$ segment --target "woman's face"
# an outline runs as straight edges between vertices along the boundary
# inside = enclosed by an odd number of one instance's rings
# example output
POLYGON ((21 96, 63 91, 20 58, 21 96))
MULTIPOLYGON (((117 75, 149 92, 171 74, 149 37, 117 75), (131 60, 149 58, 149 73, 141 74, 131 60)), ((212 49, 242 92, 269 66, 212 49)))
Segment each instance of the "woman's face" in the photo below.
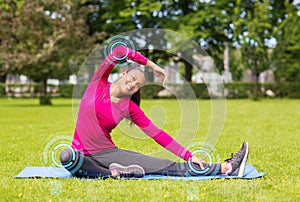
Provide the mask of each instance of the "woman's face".
POLYGON ((121 92, 124 96, 130 96, 137 92, 146 82, 146 79, 142 71, 135 69, 133 69, 127 72, 123 72, 120 79, 118 81, 119 88, 121 92))

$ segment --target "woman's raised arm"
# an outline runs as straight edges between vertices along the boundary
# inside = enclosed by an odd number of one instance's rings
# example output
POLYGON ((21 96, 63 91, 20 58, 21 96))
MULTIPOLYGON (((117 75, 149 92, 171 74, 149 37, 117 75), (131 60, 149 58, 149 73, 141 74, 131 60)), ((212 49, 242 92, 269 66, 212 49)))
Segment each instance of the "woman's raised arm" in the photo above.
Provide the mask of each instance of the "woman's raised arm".
POLYGON ((146 65, 148 58, 147 58, 139 53, 125 46, 121 45, 115 48, 101 63, 96 71, 93 76, 92 81, 95 81, 104 79, 108 80, 109 75, 116 64, 125 60, 129 59, 137 63, 144 65, 146 65))
POLYGON ((153 62, 149 60, 148 60, 146 64, 146 66, 150 68, 153 72, 155 76, 159 78, 163 84, 164 86, 165 84, 168 76, 165 70, 160 67, 153 62))

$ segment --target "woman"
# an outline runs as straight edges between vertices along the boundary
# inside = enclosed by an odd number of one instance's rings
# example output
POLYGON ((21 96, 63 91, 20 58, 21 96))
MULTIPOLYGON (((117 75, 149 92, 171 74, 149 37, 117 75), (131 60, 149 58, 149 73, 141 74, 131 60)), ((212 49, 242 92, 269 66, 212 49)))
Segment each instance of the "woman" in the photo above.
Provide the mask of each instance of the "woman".
POLYGON ((165 84, 167 79, 167 75, 165 71, 154 63, 139 53, 134 51, 127 47, 120 45, 113 50, 103 61, 93 76, 91 81, 81 101, 76 126, 72 143, 72 149, 67 149, 61 152, 61 164, 75 176, 82 177, 103 177, 108 176, 141 177, 146 174, 157 174, 179 176, 210 175, 223 174, 242 176, 248 155, 248 143, 244 143, 241 150, 230 159, 221 164, 215 164, 209 165, 204 162, 182 146, 164 131, 156 127, 145 115, 139 106, 140 101, 139 90, 146 82, 145 76, 140 69, 134 68, 123 72, 120 79, 114 83, 109 83, 108 80, 109 75, 115 65, 119 62, 128 59, 140 64, 145 65, 152 70, 154 74, 165 84), (117 148, 111 138, 110 133, 124 117, 130 120, 159 144, 174 154, 188 162, 177 163, 169 160, 156 158, 138 153, 117 148))

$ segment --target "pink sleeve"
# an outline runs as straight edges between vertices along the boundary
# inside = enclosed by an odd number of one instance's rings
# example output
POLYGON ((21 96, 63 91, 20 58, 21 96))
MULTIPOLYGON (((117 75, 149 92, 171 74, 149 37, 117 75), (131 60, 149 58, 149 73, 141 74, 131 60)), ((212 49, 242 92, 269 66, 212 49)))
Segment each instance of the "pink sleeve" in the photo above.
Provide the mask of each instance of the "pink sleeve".
POLYGON ((144 113, 135 103, 131 102, 130 103, 129 110, 129 114, 132 121, 140 128, 149 136, 152 138, 159 144, 174 154, 183 159, 187 161, 188 159, 192 157, 192 153, 188 150, 186 149, 182 146, 175 140, 172 137, 162 130, 156 127, 151 121, 144 113))
POLYGON ((115 48, 102 62, 96 71, 93 76, 92 81, 105 79, 106 80, 107 80, 114 66, 118 63, 124 60, 129 59, 137 63, 144 65, 147 63, 148 59, 139 53, 125 46, 121 45, 115 48))

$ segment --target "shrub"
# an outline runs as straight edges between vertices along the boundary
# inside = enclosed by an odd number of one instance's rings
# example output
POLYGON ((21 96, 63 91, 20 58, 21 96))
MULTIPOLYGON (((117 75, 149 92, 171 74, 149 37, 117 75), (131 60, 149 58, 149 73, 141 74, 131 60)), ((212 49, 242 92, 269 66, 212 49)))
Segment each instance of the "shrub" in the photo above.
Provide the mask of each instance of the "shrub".
POLYGON ((6 95, 5 89, 6 85, 4 84, 0 84, 0 97, 5 97, 6 95))
POLYGON ((41 96, 39 99, 40 106, 41 105, 52 105, 51 98, 51 97, 47 95, 45 96, 41 96))
POLYGON ((209 92, 206 84, 204 83, 194 84, 196 83, 191 83, 191 86, 194 91, 197 98, 207 99, 210 98, 209 92))
POLYGON ((141 98, 144 99, 149 99, 158 98, 158 92, 164 89, 164 87, 160 85, 153 83, 151 84, 145 85, 145 86, 141 88, 141 98))
POLYGON ((74 85, 70 84, 63 84, 65 85, 60 85, 59 88, 60 97, 66 98, 70 98, 72 97, 72 93, 73 91, 74 85))
MULTIPOLYGON (((294 83, 267 83, 259 84, 259 88, 258 94, 253 94, 255 93, 254 88, 256 84, 252 83, 232 82, 234 83, 224 83, 224 89, 226 98, 233 99, 247 98, 260 97, 270 97, 265 93, 269 90, 273 92, 275 98, 300 98, 300 83, 292 82, 294 83)), ((181 84, 168 84, 167 89, 172 93, 170 97, 169 95, 163 98, 185 98, 187 99, 195 97, 201 99, 208 99, 215 96, 210 93, 206 84, 202 83, 194 84, 196 83, 190 83, 190 86, 185 86, 181 84)), ((0 97, 10 96, 11 97, 37 97, 40 95, 41 83, 31 83, 29 84, 0 84, 0 97)), ((89 83, 81 83, 76 85, 68 84, 59 85, 59 86, 48 85, 49 95, 53 97, 53 96, 57 96, 65 98, 81 98, 83 95, 88 84, 89 83)), ((149 99, 158 98, 158 93, 165 88, 159 84, 152 83, 144 86, 141 90, 141 97, 144 99, 149 99)))
POLYGON ((228 83, 224 84, 226 98, 234 99, 241 98, 249 98, 252 93, 254 89, 254 83, 245 83, 235 82, 233 83, 228 83))

